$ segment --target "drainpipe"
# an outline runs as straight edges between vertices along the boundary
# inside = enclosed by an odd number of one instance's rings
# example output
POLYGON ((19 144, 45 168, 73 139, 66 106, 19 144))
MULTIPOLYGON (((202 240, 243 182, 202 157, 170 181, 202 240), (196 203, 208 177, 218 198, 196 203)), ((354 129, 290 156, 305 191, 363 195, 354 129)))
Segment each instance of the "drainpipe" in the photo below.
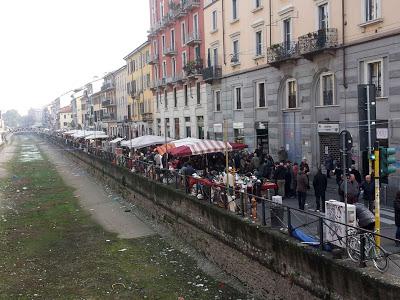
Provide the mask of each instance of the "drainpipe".
POLYGON ((345 18, 345 6, 344 8, 345 2, 346 1, 342 0, 342 49, 343 53, 342 58, 343 69, 342 73, 343 79, 343 86, 346 90, 348 86, 347 84, 346 73, 346 58, 345 39, 345 27, 346 23, 345 18))
POLYGON ((269 45, 271 48, 272 44, 272 4, 272 0, 269 0, 269 13, 270 11, 269 16, 269 45))
POLYGON ((225 13, 224 4, 224 0, 222 0, 222 26, 223 36, 222 40, 223 54, 223 60, 225 66, 226 64, 226 57, 225 40, 225 13))

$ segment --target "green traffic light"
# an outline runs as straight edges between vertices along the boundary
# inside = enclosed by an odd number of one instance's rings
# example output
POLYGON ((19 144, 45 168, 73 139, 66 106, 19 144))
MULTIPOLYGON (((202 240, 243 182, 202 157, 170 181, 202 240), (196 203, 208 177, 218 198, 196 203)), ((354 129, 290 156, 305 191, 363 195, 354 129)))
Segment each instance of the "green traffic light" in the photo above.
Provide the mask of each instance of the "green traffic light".
POLYGON ((396 172, 397 168, 393 166, 390 166, 395 163, 396 163, 396 158, 392 155, 396 154, 396 149, 394 148, 388 148, 380 147, 380 164, 381 176, 386 176, 388 175, 396 172))

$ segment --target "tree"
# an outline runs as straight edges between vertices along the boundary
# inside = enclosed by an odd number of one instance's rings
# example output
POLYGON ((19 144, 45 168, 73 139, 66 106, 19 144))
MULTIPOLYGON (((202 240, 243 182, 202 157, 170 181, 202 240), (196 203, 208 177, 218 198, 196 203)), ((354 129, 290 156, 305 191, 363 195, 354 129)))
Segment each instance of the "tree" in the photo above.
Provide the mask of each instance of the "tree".
POLYGON ((16 110, 12 109, 14 110, 9 110, 5 113, 4 113, 2 117, 3 117, 5 124, 5 126, 13 128, 13 127, 17 127, 21 125, 21 117, 19 113, 16 110))

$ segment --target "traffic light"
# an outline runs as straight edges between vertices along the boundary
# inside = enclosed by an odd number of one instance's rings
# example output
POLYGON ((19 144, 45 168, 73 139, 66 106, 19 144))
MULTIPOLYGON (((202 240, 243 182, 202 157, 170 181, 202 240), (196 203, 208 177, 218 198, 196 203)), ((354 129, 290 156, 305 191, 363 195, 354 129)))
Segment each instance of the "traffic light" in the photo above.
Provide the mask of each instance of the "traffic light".
POLYGON ((396 159, 393 155, 397 152, 395 148, 388 148, 380 147, 380 175, 383 177, 396 172, 396 167, 392 166, 392 164, 396 163, 396 159))

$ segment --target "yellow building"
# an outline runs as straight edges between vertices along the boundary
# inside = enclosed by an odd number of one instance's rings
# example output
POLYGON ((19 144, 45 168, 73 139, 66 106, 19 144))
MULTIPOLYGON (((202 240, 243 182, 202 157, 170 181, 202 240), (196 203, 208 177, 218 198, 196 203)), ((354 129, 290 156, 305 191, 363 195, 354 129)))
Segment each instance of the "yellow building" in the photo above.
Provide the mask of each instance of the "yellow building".
POLYGON ((150 56, 150 44, 146 42, 130 53, 124 58, 127 66, 127 79, 128 101, 128 119, 130 123, 130 127, 131 137, 135 137, 149 134, 153 134, 153 94, 150 88, 152 73, 151 75, 152 69, 149 64, 150 56))

